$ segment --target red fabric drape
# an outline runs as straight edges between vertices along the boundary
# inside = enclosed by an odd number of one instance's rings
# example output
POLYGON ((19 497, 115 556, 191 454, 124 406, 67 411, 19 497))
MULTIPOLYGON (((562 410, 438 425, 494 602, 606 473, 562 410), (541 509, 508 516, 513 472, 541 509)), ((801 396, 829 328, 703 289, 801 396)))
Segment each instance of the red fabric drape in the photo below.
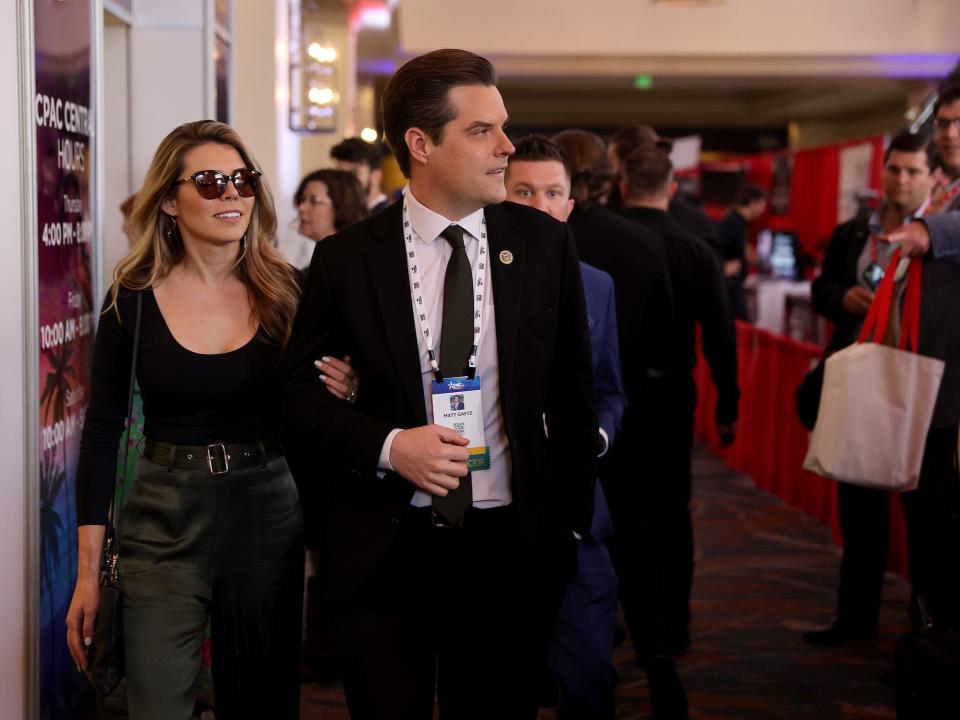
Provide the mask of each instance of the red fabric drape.
MULTIPOLYGON (((846 148, 867 143, 873 146, 869 181, 866 189, 880 190, 882 177, 884 139, 881 135, 848 141, 825 146, 794 151, 789 214, 785 216, 765 215, 754 224, 754 229, 766 228, 796 231, 800 248, 818 262, 822 257, 823 249, 838 221, 838 200, 840 177, 840 153, 846 148)), ((776 151, 739 156, 730 156, 721 161, 704 164, 700 167, 716 170, 744 171, 747 181, 772 191, 774 162, 777 157, 789 151, 776 151)), ((716 219, 722 218, 728 208, 708 206, 707 211, 716 219)))
MULTIPOLYGON (((700 355, 695 373, 699 398, 695 419, 695 435, 707 444, 714 453, 724 457, 729 468, 749 475, 761 489, 775 494, 788 504, 804 511, 831 527, 835 542, 841 543, 835 482, 803 470, 802 465, 808 446, 808 433, 801 425, 795 411, 795 392, 804 375, 822 355, 821 347, 774 334, 745 323, 737 322, 738 374, 742 394, 740 404, 740 424, 736 439, 731 448, 724 448, 719 441, 713 419, 717 396, 707 366, 700 355)), ((899 498, 892 495, 891 506, 889 569, 902 575, 907 575, 906 532, 899 498)))

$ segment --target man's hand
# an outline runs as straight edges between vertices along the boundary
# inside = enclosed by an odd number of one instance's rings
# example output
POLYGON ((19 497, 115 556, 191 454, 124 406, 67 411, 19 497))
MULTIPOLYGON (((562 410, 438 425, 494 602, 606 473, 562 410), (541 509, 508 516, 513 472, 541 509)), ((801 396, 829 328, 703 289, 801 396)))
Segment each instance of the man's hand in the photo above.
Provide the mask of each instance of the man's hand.
POLYGON ((868 313, 875 294, 868 289, 860 286, 854 286, 845 293, 842 300, 842 307, 845 312, 852 315, 864 316, 868 313))
POLYGON ((903 257, 919 257, 930 251, 930 236, 925 224, 914 221, 886 235, 879 236, 879 240, 892 244, 901 244, 903 257))
POLYGON ((395 471, 422 490, 433 495, 444 496, 459 486, 459 478, 468 475, 466 463, 469 454, 466 448, 469 440, 452 430, 433 424, 399 432, 394 438, 390 450, 389 461, 395 471))
POLYGON ((733 423, 727 424, 718 424, 717 429, 720 441, 725 447, 729 447, 734 442, 739 422, 735 420, 733 423))

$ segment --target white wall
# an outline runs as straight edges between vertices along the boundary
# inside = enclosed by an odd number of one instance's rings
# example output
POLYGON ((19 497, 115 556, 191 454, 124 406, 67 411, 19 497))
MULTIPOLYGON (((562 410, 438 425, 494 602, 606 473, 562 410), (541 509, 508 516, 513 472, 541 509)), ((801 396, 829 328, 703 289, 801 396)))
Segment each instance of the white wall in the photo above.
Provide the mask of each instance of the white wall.
POLYGON ((6 99, 7 109, 0 113, 0 156, 7 159, 8 172, 0 174, 0 206, 4 220, 5 241, 0 244, 0 337, 5 339, 5 350, 0 355, 0 417, 0 457, 4 457, 4 467, 0 477, 0 508, 4 508, 4 519, 0 526, 0 564, 4 577, 3 590, 0 594, 0 688, 0 706, 4 720, 14 720, 24 717, 25 693, 26 646, 25 591, 28 579, 26 566, 25 435, 24 429, 25 371, 23 352, 24 322, 24 282, 22 222, 23 198, 20 177, 20 109, 24 100, 19 93, 17 2, 2 2, 0 6, 0 96, 6 99))
POLYGON ((288 9, 286 0, 260 0, 256 3, 242 0, 234 3, 233 36, 234 68, 234 115, 232 123, 262 169, 273 194, 278 218, 278 240, 280 248, 291 262, 301 265, 311 250, 306 240, 296 232, 293 225, 297 215, 292 199, 302 174, 302 137, 289 129, 289 38, 288 9))
POLYGON ((110 284, 114 267, 128 252, 128 242, 122 230, 122 217, 118 206, 134 189, 130 175, 130 123, 128 42, 129 28, 123 25, 105 25, 104 30, 103 64, 104 88, 103 135, 104 167, 104 198, 102 223, 101 266, 104 289, 110 284))
POLYGON ((178 124, 208 118, 208 90, 206 72, 206 31, 204 25, 204 3, 197 0, 134 0, 134 25, 131 31, 130 84, 130 109, 131 182, 135 188, 140 186, 155 151, 161 140, 178 124))

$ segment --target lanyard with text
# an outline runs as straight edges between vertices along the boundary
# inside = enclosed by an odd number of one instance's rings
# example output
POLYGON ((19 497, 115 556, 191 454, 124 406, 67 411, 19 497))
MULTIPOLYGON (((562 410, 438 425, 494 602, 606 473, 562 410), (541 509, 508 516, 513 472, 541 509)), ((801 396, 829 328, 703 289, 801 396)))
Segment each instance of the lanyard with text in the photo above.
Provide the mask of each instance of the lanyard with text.
MULTIPOLYGON (((406 249, 408 276, 419 325, 434 376, 439 383, 444 380, 437 360, 434 343, 434 337, 431 332, 417 259, 412 229, 409 219, 407 194, 404 192, 403 207, 403 225, 406 249)), ((475 374, 476 364, 483 317, 482 311, 485 288, 485 271, 488 248, 487 244, 485 219, 482 219, 474 283, 473 307, 474 335, 468 364, 471 378, 475 374)))
POLYGON ((960 178, 943 187, 934 192, 932 200, 930 200, 930 206, 927 212, 931 215, 943 212, 951 202, 960 192, 960 178))

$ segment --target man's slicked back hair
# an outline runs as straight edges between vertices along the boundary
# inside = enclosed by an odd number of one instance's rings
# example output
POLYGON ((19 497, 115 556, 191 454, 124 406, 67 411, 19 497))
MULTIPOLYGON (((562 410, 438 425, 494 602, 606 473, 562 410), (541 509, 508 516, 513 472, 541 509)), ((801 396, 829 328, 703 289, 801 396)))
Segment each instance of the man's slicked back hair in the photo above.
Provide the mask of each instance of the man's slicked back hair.
POLYGON ((455 111, 449 99, 449 92, 453 87, 469 85, 493 86, 496 82, 495 70, 488 60, 469 51, 454 49, 444 49, 431 52, 408 61, 391 77, 384 91, 382 102, 383 124, 386 140, 405 176, 410 177, 410 155, 404 137, 409 128, 419 128, 436 144, 441 144, 444 125, 455 118, 455 111))

